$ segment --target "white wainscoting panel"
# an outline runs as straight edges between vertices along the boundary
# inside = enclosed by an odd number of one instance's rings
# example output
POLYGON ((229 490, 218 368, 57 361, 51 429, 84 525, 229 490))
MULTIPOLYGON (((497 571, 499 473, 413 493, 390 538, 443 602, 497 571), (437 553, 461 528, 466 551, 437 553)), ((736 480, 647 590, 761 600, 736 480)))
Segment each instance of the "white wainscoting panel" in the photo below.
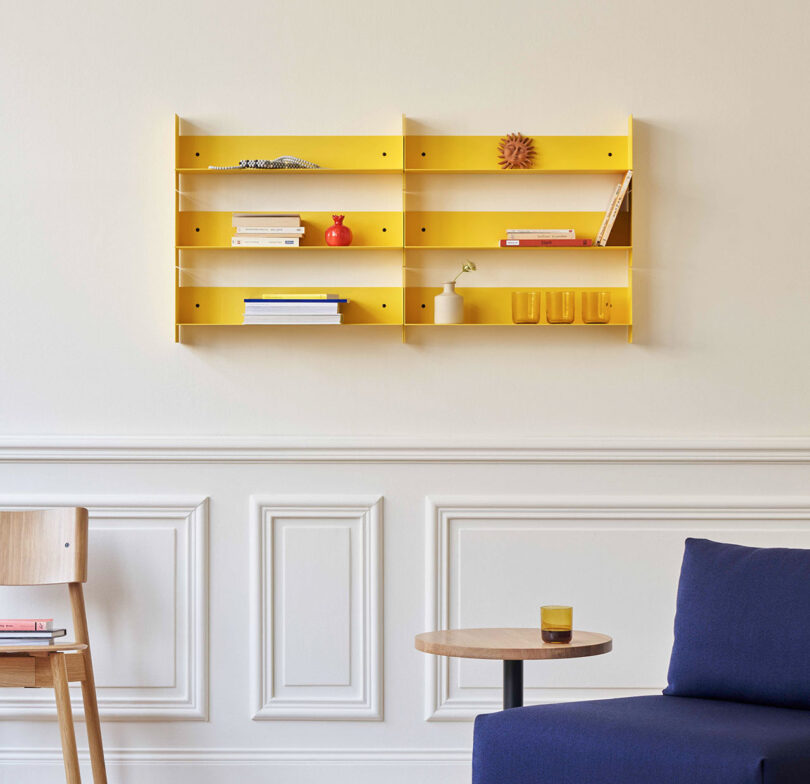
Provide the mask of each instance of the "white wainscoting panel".
POLYGON ((381 573, 382 498, 378 496, 311 496, 252 496, 252 665, 251 711, 254 719, 382 720, 381 573))
MULTIPOLYGON (((103 720, 199 720, 207 718, 208 662, 207 621, 208 562, 207 543, 207 499, 202 497, 154 496, 0 496, 0 508, 5 510, 68 506, 88 507, 90 528, 88 578, 85 592, 100 711, 103 720)), ((0 617, 50 617, 70 628, 70 609, 65 586, 4 588, 0 600, 0 617)), ((55 718, 53 692, 48 689, 0 689, 0 719, 55 718)), ((78 717, 84 715, 79 688, 72 686, 73 710, 78 717)))
MULTIPOLYGON (((717 498, 619 497, 599 499, 501 496, 477 497, 427 498, 427 629, 499 626, 539 626, 540 604, 572 604, 576 628, 607 633, 615 637, 614 651, 609 655, 568 661, 526 662, 524 679, 526 704, 656 694, 665 685, 683 540, 691 535, 748 545, 810 547, 810 498, 717 498)), ((426 719, 431 720, 470 720, 482 712, 501 709, 502 667, 500 662, 427 656, 426 661, 426 719)))

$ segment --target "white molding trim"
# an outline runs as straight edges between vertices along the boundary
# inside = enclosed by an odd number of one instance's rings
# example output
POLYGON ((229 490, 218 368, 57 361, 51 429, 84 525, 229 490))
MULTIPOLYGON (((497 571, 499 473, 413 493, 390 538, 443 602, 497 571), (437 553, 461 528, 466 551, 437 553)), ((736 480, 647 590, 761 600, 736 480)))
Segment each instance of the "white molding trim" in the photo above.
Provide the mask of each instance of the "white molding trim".
MULTIPOLYGON (((75 495, 27 494, 23 495, 0 495, 0 508, 12 510, 64 506, 82 506, 87 508, 91 525, 94 518, 148 520, 169 517, 186 523, 186 550, 177 554, 187 560, 186 577, 187 615, 183 637, 186 641, 187 652, 179 683, 181 690, 179 694, 161 695, 159 689, 144 689, 140 695, 135 688, 132 696, 107 696, 103 687, 97 688, 101 720, 139 721, 208 720, 208 498, 203 496, 169 495, 75 495)), ((5 696, 0 692, 0 720, 56 719, 52 690, 27 690, 26 697, 5 696)), ((73 717, 84 720, 81 694, 72 693, 73 717)))
MULTIPOLYGON (((171 748, 105 748, 105 759, 108 764, 155 764, 188 765, 211 764, 219 765, 236 764, 290 764, 313 765, 340 764, 378 765, 383 764, 433 764, 452 763, 469 765, 471 761, 471 749, 390 749, 372 748, 338 749, 307 749, 171 748)), ((23 765, 50 763, 62 765, 62 751, 58 748, 39 748, 8 747, 0 749, 0 766, 23 765)), ((88 749, 79 749, 80 762, 89 762, 88 749)))
POLYGON ((189 463, 294 463, 357 462, 423 463, 428 462, 481 463, 499 462, 526 463, 800 463, 810 463, 810 436, 788 437, 637 438, 483 439, 450 438, 430 441, 411 437, 276 437, 222 436, 200 437, 145 436, 21 436, 0 436, 0 462, 189 463))
MULTIPOLYGON (((382 598, 382 495, 328 495, 314 494, 302 496, 276 495, 255 495, 250 498, 251 540, 251 641, 251 715, 254 720, 330 720, 381 721, 383 717, 382 598), (306 698, 274 696, 273 651, 275 620, 273 613, 273 564, 264 557, 271 542, 275 520, 280 517, 359 519, 362 537, 360 570, 351 579, 358 579, 362 593, 361 658, 360 697, 319 696, 311 692, 306 698)), ((349 684, 354 690, 359 684, 349 684)))
MULTIPOLYGON (((533 520, 550 519, 568 521, 597 520, 661 520, 665 521, 716 520, 744 520, 805 521, 810 525, 810 496, 749 497, 745 496, 611 496, 569 497, 508 495, 504 496, 426 496, 426 577, 425 600, 426 632, 448 628, 450 613, 450 525, 454 518, 474 519, 533 520)), ((425 721, 472 721, 477 714, 501 709, 500 695, 488 700, 455 698, 450 695, 449 658, 439 656, 425 656, 425 721)), ((544 702, 631 696, 660 693, 659 689, 633 688, 609 689, 596 688, 559 690, 559 697, 544 702)))

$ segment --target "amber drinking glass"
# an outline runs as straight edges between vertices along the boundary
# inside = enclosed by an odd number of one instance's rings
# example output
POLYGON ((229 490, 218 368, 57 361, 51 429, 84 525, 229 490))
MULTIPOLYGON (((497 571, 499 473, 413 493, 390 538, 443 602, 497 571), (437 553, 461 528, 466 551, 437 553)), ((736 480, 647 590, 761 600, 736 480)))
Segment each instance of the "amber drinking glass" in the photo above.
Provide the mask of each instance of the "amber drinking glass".
POLYGON ((609 323, 611 315, 611 311, 612 305, 610 292, 600 291, 589 291, 582 293, 582 320, 586 323, 592 324, 605 323, 609 323))
POLYGON ((570 643, 572 639, 572 630, 573 608, 569 606, 549 605, 541 607, 541 634, 543 642, 552 643, 570 643))
POLYGON ((574 292, 569 290, 561 291, 546 291, 546 315, 547 321, 551 324, 569 324, 573 322, 575 317, 574 308, 574 292))
POLYGON ((536 324, 539 322, 541 310, 541 295, 539 291, 532 291, 528 292, 512 292, 512 319, 515 324, 536 324))

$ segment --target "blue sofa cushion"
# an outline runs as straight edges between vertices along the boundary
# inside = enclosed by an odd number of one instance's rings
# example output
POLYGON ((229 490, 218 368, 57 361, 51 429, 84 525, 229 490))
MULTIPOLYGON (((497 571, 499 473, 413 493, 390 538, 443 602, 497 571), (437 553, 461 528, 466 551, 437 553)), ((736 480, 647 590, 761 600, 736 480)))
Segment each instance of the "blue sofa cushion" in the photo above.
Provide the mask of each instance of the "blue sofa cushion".
POLYGON ((687 538, 678 592, 674 643, 665 695, 711 698, 797 708, 810 708, 810 550, 779 548, 754 548, 687 538))
POLYGON ((732 702, 663 696, 651 696, 525 707, 476 717, 473 758, 473 784, 807 784, 810 780, 810 712, 732 702))

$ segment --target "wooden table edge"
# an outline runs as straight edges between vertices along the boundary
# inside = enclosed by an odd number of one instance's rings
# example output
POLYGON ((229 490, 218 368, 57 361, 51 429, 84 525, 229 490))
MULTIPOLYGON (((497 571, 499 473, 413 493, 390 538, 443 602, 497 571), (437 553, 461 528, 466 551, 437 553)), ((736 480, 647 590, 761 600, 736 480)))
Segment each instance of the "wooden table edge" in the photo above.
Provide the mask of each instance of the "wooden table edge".
POLYGON ((544 660, 574 658, 582 658, 610 653, 614 647, 611 636, 596 632, 587 632, 605 638, 589 644, 546 644, 542 647, 534 648, 506 648, 482 647, 425 640, 424 636, 437 633, 435 632, 425 632, 414 636, 414 647, 421 652, 455 658, 463 658, 510 661, 523 660, 544 660), (448 652, 451 648, 460 652, 448 652))

